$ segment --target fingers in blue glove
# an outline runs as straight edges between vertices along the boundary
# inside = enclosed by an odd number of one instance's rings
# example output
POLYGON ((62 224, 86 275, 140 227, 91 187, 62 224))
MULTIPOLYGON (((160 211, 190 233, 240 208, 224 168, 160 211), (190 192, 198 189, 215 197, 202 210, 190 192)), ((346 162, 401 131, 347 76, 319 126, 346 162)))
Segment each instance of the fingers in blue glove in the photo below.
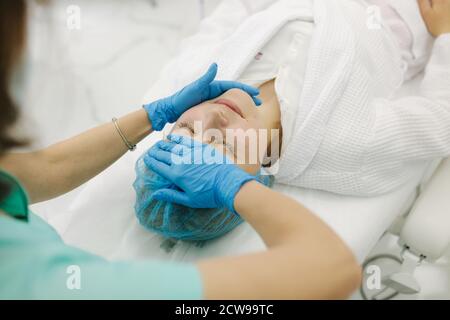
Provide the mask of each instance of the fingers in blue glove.
POLYGON ((252 96, 252 98, 256 106, 261 106, 262 104, 262 100, 254 96, 252 96))
POLYGON ((189 198, 184 192, 176 190, 170 189, 162 189, 153 193, 152 197, 156 200, 165 202, 169 202, 185 206, 189 206, 191 202, 189 198))
POLYGON ((161 149, 172 153, 177 155, 182 156, 185 151, 186 151, 184 146, 181 146, 176 143, 171 141, 167 141, 161 140, 154 146, 161 149))
POLYGON ((215 62, 209 68, 205 75, 202 76, 195 84, 200 88, 205 88, 209 85, 209 94, 210 98, 217 97, 229 90, 234 89, 239 89, 244 91, 250 95, 254 101, 257 106, 259 106, 262 104, 261 100, 256 97, 260 94, 260 90, 252 86, 237 82, 233 81, 214 81, 218 71, 218 66, 215 62))
POLYGON ((228 81, 214 81, 218 71, 218 66, 214 63, 209 68, 207 72, 200 78, 196 81, 185 87, 180 91, 169 97, 151 103, 144 106, 154 130, 161 131, 167 123, 173 123, 187 110, 192 107, 205 101, 216 98, 225 92, 231 89, 236 88, 243 90, 249 94, 257 106, 261 105, 261 100, 256 97, 259 93, 258 89, 238 82, 228 81))
POLYGON ((229 157, 224 153, 210 145, 205 144, 190 137, 177 135, 169 135, 168 138, 170 142, 166 142, 163 147, 169 150, 177 150, 177 148, 181 148, 182 151, 179 154, 185 164, 189 163, 200 164, 234 164, 235 162, 229 157))
POLYGON ((168 151, 162 149, 158 147, 154 147, 148 152, 148 156, 158 161, 170 166, 174 159, 172 158, 177 156, 168 151))
POLYGON ((194 83, 200 88, 204 88, 210 85, 214 80, 217 74, 218 70, 218 65, 215 63, 213 63, 209 68, 207 72, 199 79, 194 83))
POLYGON ((158 160, 152 157, 148 154, 142 159, 147 167, 152 171, 166 179, 170 181, 172 180, 171 167, 165 163, 158 160))
POLYGON ((223 93, 229 90, 234 89, 239 89, 244 91, 251 96, 251 97, 256 105, 259 106, 262 104, 261 100, 257 97, 260 93, 259 89, 256 88, 245 84, 233 81, 215 81, 210 84, 211 95, 214 96, 219 96, 223 93))
POLYGON ((189 148, 195 147, 199 147, 203 146, 203 143, 191 138, 191 137, 179 135, 175 135, 171 134, 172 135, 168 135, 168 139, 172 142, 189 148))
POLYGON ((257 96, 260 94, 260 90, 252 86, 237 82, 233 81, 214 81, 211 85, 212 94, 225 92, 232 89, 239 89, 244 91, 250 95, 251 96, 257 96))

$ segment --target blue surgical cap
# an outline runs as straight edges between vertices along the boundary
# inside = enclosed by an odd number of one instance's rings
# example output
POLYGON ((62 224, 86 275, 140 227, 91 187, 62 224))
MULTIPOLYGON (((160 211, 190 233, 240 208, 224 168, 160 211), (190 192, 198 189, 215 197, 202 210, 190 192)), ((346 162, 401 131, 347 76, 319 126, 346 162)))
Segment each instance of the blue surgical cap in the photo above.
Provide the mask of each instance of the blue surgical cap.
MULTIPOLYGON (((244 221, 242 218, 226 209, 222 208, 218 209, 195 209, 171 203, 153 199, 154 192, 158 190, 167 188, 178 189, 171 182, 147 168, 143 160, 143 156, 136 162, 136 179, 133 185, 136 193, 135 213, 141 225, 150 231, 155 232, 169 239, 191 241, 204 241, 213 239, 221 236, 232 230, 244 221)), ((272 176, 262 175, 258 175, 257 180, 269 187, 273 186, 274 179, 272 176)))

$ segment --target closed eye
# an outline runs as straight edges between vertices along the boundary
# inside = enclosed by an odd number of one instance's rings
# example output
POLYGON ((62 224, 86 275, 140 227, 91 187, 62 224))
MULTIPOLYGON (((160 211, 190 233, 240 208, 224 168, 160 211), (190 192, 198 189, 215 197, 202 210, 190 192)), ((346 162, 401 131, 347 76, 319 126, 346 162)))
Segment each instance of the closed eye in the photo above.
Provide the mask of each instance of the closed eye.
MULTIPOLYGON (((229 144, 224 141, 221 143, 218 140, 217 142, 213 136, 211 140, 209 143, 210 144, 214 144, 216 145, 221 144, 235 157, 236 157, 235 152, 235 151, 232 145, 229 144)), ((192 135, 195 135, 195 131, 193 126, 192 123, 188 122, 182 122, 177 125, 178 130, 179 129, 185 129, 189 131, 192 135)))
POLYGON ((186 122, 182 122, 178 124, 178 128, 181 129, 187 129, 193 136, 195 133, 194 128, 192 124, 193 123, 186 122))

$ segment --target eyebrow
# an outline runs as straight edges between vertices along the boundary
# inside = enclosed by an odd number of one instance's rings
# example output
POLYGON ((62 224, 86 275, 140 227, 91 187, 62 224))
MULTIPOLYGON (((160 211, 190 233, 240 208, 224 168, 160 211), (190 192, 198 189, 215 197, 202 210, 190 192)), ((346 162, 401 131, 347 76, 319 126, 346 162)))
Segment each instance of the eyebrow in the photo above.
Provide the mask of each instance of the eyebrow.
POLYGON ((193 134, 195 133, 194 126, 193 127, 192 122, 184 121, 179 123, 175 126, 177 127, 175 128, 182 129, 184 128, 189 130, 193 134))

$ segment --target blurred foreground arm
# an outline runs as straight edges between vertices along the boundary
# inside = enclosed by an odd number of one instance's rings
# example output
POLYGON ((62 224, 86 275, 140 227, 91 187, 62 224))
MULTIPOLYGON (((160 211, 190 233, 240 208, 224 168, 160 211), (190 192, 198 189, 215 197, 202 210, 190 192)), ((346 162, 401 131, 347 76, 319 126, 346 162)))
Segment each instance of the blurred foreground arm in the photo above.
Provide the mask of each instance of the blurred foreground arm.
POLYGON ((360 285, 361 270, 352 253, 339 237, 321 220, 297 202, 256 182, 249 182, 242 187, 235 199, 235 208, 243 218, 255 228, 268 247, 268 251, 239 257, 216 259, 202 262, 199 266, 204 280, 206 299, 345 299, 360 285))
POLYGON ((150 150, 145 159, 145 163, 153 171, 174 183, 179 189, 160 190, 154 197, 163 201, 168 201, 196 208, 213 208, 224 207, 238 214, 254 227, 269 249, 264 252, 235 257, 206 260, 198 264, 203 279, 204 289, 204 297, 208 299, 340 299, 347 298, 360 283, 360 268, 349 248, 342 241, 327 225, 299 203, 254 181, 254 177, 240 169, 214 148, 186 137, 175 136, 170 138, 169 142, 161 141, 150 150), (195 155, 205 155, 201 164, 197 162, 189 162, 190 159, 200 159, 195 155))

